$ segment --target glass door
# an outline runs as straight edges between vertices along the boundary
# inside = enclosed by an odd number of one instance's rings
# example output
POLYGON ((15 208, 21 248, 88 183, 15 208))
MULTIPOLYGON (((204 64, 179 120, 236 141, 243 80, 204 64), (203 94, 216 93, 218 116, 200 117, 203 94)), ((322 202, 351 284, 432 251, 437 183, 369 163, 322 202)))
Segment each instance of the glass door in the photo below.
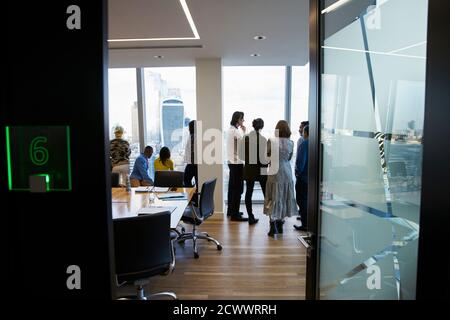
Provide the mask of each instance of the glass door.
POLYGON ((416 275, 418 256, 419 221, 421 190, 422 150, 425 98, 425 78, 428 0, 394 0, 340 1, 321 1, 321 68, 319 106, 319 135, 321 158, 317 252, 318 264, 316 278, 317 283, 316 298, 323 299, 414 299, 416 291, 416 275))

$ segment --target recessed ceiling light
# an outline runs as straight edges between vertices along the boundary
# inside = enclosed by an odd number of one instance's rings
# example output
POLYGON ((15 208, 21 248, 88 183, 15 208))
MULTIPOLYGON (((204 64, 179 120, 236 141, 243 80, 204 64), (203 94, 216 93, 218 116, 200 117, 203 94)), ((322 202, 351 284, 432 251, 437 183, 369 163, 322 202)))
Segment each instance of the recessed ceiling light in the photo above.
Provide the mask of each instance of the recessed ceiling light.
POLYGON ((255 53, 250 55, 253 57, 260 57, 261 55, 257 53, 255 53))
POLYGON ((165 57, 161 55, 155 55, 154 58, 161 59, 165 57))
POLYGON ((266 38, 267 37, 262 35, 258 35, 253 38, 256 40, 265 40, 266 38))

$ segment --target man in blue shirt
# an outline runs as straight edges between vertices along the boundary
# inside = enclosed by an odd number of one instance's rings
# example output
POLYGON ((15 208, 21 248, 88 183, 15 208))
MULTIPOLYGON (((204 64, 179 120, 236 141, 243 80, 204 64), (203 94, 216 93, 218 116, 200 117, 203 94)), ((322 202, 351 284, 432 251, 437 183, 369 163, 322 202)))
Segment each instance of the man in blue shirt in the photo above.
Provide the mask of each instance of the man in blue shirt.
POLYGON ((153 182, 149 175, 148 171, 149 167, 148 159, 152 156, 153 152, 153 148, 150 146, 146 146, 142 154, 136 158, 134 165, 133 170, 130 176, 130 181, 131 187, 148 186, 153 185, 153 182))
POLYGON ((300 209, 300 214, 302 226, 294 225, 294 229, 302 231, 307 231, 307 200, 308 178, 308 159, 309 137, 309 127, 310 126, 306 125, 303 130, 303 140, 297 149, 297 154, 295 170, 296 178, 297 199, 300 209))

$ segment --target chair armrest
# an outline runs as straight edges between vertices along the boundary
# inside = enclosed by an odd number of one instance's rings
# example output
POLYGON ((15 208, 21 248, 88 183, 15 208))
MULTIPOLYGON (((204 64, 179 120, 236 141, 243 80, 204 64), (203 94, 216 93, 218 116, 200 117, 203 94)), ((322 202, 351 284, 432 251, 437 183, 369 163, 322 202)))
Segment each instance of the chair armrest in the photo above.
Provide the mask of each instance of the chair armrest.
POLYGON ((191 209, 192 210, 195 220, 202 221, 203 221, 203 218, 198 216, 197 213, 196 209, 195 209, 196 207, 191 204, 190 203, 191 209))

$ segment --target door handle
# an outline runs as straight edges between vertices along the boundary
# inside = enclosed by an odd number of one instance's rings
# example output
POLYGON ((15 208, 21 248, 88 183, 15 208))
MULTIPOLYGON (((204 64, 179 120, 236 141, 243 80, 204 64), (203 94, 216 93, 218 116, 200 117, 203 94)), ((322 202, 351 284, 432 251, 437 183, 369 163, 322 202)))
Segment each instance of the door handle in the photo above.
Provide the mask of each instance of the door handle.
POLYGON ((307 251, 307 256, 309 257, 313 248, 312 243, 312 238, 313 234, 311 233, 307 233, 307 234, 298 236, 298 240, 300 241, 307 251))

